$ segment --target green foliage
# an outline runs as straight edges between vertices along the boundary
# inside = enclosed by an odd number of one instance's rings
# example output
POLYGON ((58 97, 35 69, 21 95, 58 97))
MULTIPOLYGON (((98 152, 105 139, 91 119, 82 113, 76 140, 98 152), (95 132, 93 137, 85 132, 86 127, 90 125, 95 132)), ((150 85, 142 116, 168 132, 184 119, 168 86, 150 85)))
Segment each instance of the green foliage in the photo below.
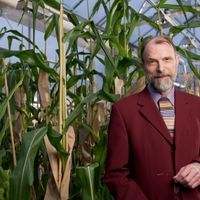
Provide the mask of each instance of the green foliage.
MULTIPOLYGON (((141 57, 140 58, 141 42, 144 40, 138 32, 138 45, 137 51, 134 56, 129 44, 136 28, 143 21, 160 34, 162 27, 144 14, 138 12, 131 7, 128 0, 97 0, 91 13, 88 20, 84 21, 80 21, 77 16, 72 13, 65 14, 69 20, 75 27, 63 35, 63 44, 67 43, 67 49, 65 53, 66 58, 67 90, 67 100, 70 105, 68 111, 68 118, 63 122, 64 126, 63 134, 56 131, 57 124, 57 117, 59 110, 59 74, 58 76, 59 60, 54 66, 50 66, 46 56, 39 48, 35 42, 35 34, 36 18, 39 8, 44 8, 45 4, 59 11, 59 1, 53 0, 36 0, 32 1, 26 0, 24 6, 24 10, 22 18, 28 8, 28 3, 32 4, 33 24, 33 40, 15 30, 8 30, 5 28, 0 29, 0 39, 7 37, 8 45, 8 49, 0 48, 0 57, 4 59, 14 57, 18 58, 17 62, 7 64, 5 70, 1 61, 0 66, 0 153, 0 199, 31 199, 31 190, 35 191, 38 199, 40 199, 44 196, 49 172, 50 174, 49 162, 43 140, 46 134, 50 142, 62 157, 62 160, 65 165, 68 155, 62 145, 62 141, 70 125, 74 125, 76 129, 86 129, 93 142, 90 147, 91 161, 88 166, 82 166, 80 147, 79 141, 80 133, 76 131, 76 140, 73 152, 73 163, 70 199, 103 200, 108 200, 112 199, 107 188, 101 181, 104 171, 106 153, 108 118, 110 109, 107 107, 107 114, 105 122, 100 126, 99 135, 95 135, 92 128, 92 124, 88 122, 89 109, 99 102, 104 100, 107 104, 116 102, 121 97, 114 94, 115 87, 114 80, 116 77, 121 78, 124 82, 125 96, 127 90, 131 85, 133 79, 138 79, 145 74, 140 67, 141 57), (17 166, 13 170, 12 157, 12 152, 10 145, 8 118, 6 110, 9 101, 12 113, 12 122, 15 126, 16 115, 20 113, 23 120, 21 131, 22 142, 15 138, 17 157, 17 166), (35 97, 38 93, 38 79, 40 69, 48 74, 50 85, 50 93, 51 105, 45 109, 35 104, 35 97), (100 31, 93 22, 92 19, 101 7, 104 9, 106 17, 105 29, 100 31), (18 89, 23 90, 26 100, 23 106, 19 107, 14 104, 14 97, 18 89), (102 87, 97 91, 91 89, 95 84, 96 77, 100 78, 103 82, 102 87), (7 98, 3 89, 5 86, 5 73, 8 73, 9 87, 9 94, 7 98), (95 66, 96 59, 100 62, 104 68, 102 73, 95 66), (87 48, 81 49, 78 45, 80 38, 84 41, 87 48), (19 50, 12 50, 14 41, 20 42, 19 50), (32 45, 33 49, 25 50, 24 40, 32 45), (41 175, 41 180, 37 172, 41 167, 44 171, 41 175)), ((177 1, 177 4, 167 4, 166 0, 162 0, 153 5, 152 1, 148 1, 153 9, 160 11, 160 9, 166 9, 176 11, 181 11, 185 17, 186 23, 179 26, 171 26, 168 30, 168 35, 173 37, 185 30, 200 27, 199 22, 194 22, 188 23, 187 14, 191 13, 199 17, 199 12, 195 7, 183 5, 182 1, 177 1)), ((59 46, 59 14, 51 14, 45 21, 46 28, 44 36, 44 41, 48 42, 48 38, 55 32, 58 45, 59 46)), ((199 71, 193 63, 193 60, 200 60, 200 56, 194 52, 177 47, 178 53, 187 59, 188 64, 195 75, 200 79, 199 71)))
POLYGON ((58 78, 58 75, 56 71, 48 66, 46 61, 44 59, 43 55, 36 53, 32 50, 16 51, 14 51, 8 50, 4 48, 0 48, 0 57, 6 58, 14 56, 18 57, 18 58, 27 63, 31 66, 34 67, 38 67, 43 70, 51 74, 56 78, 58 78))
POLYGON ((0 121, 2 119, 6 111, 7 105, 9 101, 12 97, 15 92, 22 83, 23 79, 23 76, 21 79, 12 90, 10 93, 3 101, 0 105, 0 111, 1 109, 0 116, 0 121))
POLYGON ((161 3, 160 8, 170 9, 177 10, 184 10, 184 12, 191 12, 191 13, 196 15, 199 16, 200 14, 200 13, 197 9, 192 6, 189 6, 183 5, 180 7, 179 5, 167 4, 162 4, 161 3))
POLYGON ((0 153, 0 199, 3 200, 9 200, 9 182, 10 174, 10 170, 5 170, 1 167, 2 161, 3 156, 5 156, 5 150, 1 150, 0 153))
POLYGON ((31 195, 31 187, 33 184, 34 179, 33 172, 34 161, 38 150, 47 131, 47 127, 42 127, 42 128, 34 130, 30 132, 25 133, 21 147, 21 149, 18 162, 16 167, 13 172, 11 176, 10 187, 10 193, 11 199, 16 200, 25 200, 30 199, 31 195))
MULTIPOLYGON (((0 38, 5 37, 7 33, 8 34, 10 34, 11 32, 12 35, 7 36, 13 39, 12 40, 15 39, 19 41, 22 41, 23 39, 33 46, 35 48, 42 54, 42 53, 38 47, 38 46, 33 43, 33 41, 21 33, 16 30, 10 29, 12 30, 7 30, 7 28, 2 28, 0 32, 0 38)), ((9 44, 8 46, 11 47, 12 42, 11 39, 8 40, 9 44)), ((1 58, 4 58, 4 56, 1 56, 1 58)))
POLYGON ((170 29, 170 33, 173 34, 174 37, 176 35, 185 29, 190 28, 188 29, 195 28, 196 28, 200 26, 200 22, 191 22, 191 23, 178 26, 172 26, 170 29))
POLYGON ((10 171, 8 170, 3 170, 3 169, 0 165, 0 199, 3 200, 9 200, 9 183, 10 171))
POLYGON ((77 166, 76 169, 76 174, 77 178, 79 181, 81 191, 81 196, 83 200, 96 200, 98 199, 95 194, 96 194, 95 185, 96 181, 95 180, 95 172, 97 169, 99 164, 95 163, 88 166, 77 166))

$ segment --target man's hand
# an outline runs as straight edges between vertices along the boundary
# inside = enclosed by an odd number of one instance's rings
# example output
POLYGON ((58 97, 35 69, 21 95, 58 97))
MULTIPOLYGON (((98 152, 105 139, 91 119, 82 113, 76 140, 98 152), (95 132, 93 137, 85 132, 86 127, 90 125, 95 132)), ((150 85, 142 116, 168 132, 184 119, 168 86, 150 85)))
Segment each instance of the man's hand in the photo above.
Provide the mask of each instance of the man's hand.
POLYGON ((200 163, 195 162, 190 164, 189 164, 181 168, 179 171, 173 178, 175 182, 179 182, 181 184, 185 186, 193 189, 200 185, 200 163))

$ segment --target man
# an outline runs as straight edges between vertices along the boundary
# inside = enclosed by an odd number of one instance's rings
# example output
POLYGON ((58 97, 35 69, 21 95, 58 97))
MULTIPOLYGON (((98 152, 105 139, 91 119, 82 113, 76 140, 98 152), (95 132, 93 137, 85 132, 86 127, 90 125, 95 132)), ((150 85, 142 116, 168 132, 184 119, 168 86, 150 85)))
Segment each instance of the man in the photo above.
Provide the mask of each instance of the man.
POLYGON ((200 192, 199 188, 200 184, 200 98, 180 91, 173 87, 177 72, 179 58, 176 54, 175 48, 169 38, 162 36, 156 36, 144 42, 141 53, 142 61, 142 66, 146 74, 148 84, 142 92, 125 98, 113 105, 111 115, 108 134, 108 149, 106 167, 104 180, 116 200, 173 200, 177 199, 184 200, 200 200, 200 192))

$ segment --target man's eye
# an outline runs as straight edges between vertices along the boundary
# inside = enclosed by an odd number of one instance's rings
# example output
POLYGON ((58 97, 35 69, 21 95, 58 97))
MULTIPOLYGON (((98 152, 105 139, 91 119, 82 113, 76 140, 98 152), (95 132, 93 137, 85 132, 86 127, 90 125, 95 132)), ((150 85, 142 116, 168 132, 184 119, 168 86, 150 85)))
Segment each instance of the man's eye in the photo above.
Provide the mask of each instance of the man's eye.
POLYGON ((150 64, 155 64, 157 62, 153 60, 151 60, 147 62, 150 64))
POLYGON ((168 61, 172 59, 168 57, 167 57, 163 59, 166 61, 168 61))

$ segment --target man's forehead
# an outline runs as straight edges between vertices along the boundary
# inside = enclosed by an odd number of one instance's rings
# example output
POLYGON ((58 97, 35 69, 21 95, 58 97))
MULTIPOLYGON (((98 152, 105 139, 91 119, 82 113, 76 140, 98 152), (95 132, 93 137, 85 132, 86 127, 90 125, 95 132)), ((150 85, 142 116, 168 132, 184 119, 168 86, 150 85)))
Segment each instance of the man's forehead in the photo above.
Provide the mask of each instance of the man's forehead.
POLYGON ((162 44, 156 44, 152 46, 151 44, 148 44, 148 46, 146 46, 144 53, 144 58, 145 60, 154 59, 160 59, 172 57, 174 58, 176 55, 176 54, 173 47, 169 44, 168 43, 164 43, 162 44), (166 50, 166 47, 170 47, 168 48, 166 50), (157 47, 159 48, 156 48, 157 47))
POLYGON ((151 40, 146 44, 146 48, 145 49, 149 46, 150 46, 154 45, 152 46, 157 45, 166 45, 171 47, 174 48, 170 42, 166 40, 161 39, 163 40, 159 39, 156 38, 151 40))
POLYGON ((172 52, 176 54, 174 49, 172 45, 170 43, 166 42, 158 43, 155 41, 150 41, 146 46, 145 50, 144 48, 144 53, 147 57, 147 55, 152 53, 154 52, 162 54, 163 53, 170 54, 172 52), (159 47, 163 48, 162 47, 164 48, 169 47, 169 49, 168 50, 164 52, 157 48, 161 48, 159 47))

